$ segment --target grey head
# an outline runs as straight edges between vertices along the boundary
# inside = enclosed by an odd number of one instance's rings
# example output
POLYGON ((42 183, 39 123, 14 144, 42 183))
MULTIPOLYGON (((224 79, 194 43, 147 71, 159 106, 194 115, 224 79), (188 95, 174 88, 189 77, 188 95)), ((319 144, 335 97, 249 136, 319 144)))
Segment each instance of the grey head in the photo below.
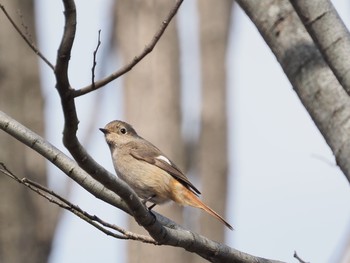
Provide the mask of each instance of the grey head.
POLYGON ((111 147, 118 147, 124 144, 126 144, 130 142, 134 139, 139 137, 133 127, 129 124, 125 122, 117 120, 114 120, 107 124, 104 128, 100 128, 100 130, 104 133, 107 144, 111 147))

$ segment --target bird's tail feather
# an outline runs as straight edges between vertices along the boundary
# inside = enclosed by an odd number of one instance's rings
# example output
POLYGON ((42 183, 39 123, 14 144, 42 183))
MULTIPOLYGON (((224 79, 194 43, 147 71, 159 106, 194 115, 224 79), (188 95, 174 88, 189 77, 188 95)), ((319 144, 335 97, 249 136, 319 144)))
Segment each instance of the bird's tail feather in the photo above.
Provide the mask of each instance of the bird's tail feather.
POLYGON ((190 191, 191 190, 185 189, 189 191, 185 191, 183 200, 184 200, 186 205, 188 205, 199 208, 203 210, 211 215, 216 218, 224 224, 231 230, 233 230, 233 228, 225 219, 212 209, 201 201, 195 194, 190 191))

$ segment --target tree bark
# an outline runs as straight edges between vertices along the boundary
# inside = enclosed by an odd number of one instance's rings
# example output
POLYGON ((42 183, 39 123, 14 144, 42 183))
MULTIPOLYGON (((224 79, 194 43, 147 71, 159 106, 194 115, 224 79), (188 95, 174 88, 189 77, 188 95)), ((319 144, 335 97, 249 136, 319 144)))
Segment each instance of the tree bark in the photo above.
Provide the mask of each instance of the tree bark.
MULTIPOLYGON (((180 83, 179 54, 179 47, 176 23, 172 22, 151 54, 147 57, 123 78, 125 95, 124 99, 126 120, 131 123, 144 138, 152 142, 174 161, 180 168, 184 168, 184 147, 181 135, 180 83)), ((123 0, 116 3, 116 38, 124 63, 129 61, 144 48, 159 28, 163 19, 172 7, 173 1, 151 1, 123 0)), ((186 262, 186 256, 190 254, 178 248, 157 247, 136 242, 129 242, 129 262, 186 262)), ((160 207, 156 206, 155 210, 180 224, 183 223, 182 208, 173 203, 160 207)), ((139 232, 141 229, 132 218, 129 223, 131 231, 139 232)))
POLYGON ((293 6, 319 50, 337 78, 340 83, 350 96, 350 61, 347 56, 350 52, 350 35, 348 30, 332 4, 329 0, 310 1, 296 0, 290 0, 293 6))
POLYGON ((279 62, 297 94, 334 154, 338 165, 344 173, 349 182, 350 180, 350 102, 349 97, 332 72, 324 60, 321 54, 314 44, 310 36, 306 31, 302 23, 291 5, 288 1, 281 1, 279 2, 267 0, 263 1, 245 0, 239 0, 238 2, 257 27, 279 62))
MULTIPOLYGON (((50 253, 58 215, 58 209, 27 189, 4 176, 0 176, 0 262, 46 262, 50 253)), ((6 19, 4 15, 1 15, 0 40, 0 81, 1 93, 0 100, 1 108, 40 134, 44 133, 43 99, 41 94, 38 64, 38 57, 33 53, 6 19)), ((17 174, 31 179, 43 185, 47 184, 45 160, 36 154, 32 150, 3 133, 0 133, 0 161, 17 174)), ((18 1, 9 0, 1 2, 20 26, 21 20, 16 12, 18 9, 23 17, 23 22, 30 32, 35 29, 34 16, 34 6, 33 1, 18 1)), ((35 41, 35 33, 31 32, 31 39, 35 41)))

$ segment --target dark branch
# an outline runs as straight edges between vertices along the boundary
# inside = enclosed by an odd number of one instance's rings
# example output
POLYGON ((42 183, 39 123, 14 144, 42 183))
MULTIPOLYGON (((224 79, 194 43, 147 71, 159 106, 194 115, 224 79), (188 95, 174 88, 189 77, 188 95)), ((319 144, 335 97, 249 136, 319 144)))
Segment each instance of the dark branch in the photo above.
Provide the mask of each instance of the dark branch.
POLYGON ((31 34, 30 34, 28 26, 25 24, 23 15, 21 11, 22 10, 18 10, 18 14, 21 20, 21 26, 22 26, 24 30, 24 34, 31 43, 33 43, 33 40, 31 34))
POLYGON ((295 258, 301 263, 310 263, 308 262, 307 262, 302 259, 298 256, 296 251, 294 251, 294 256, 293 254, 294 258, 295 258))
POLYGON ((6 10, 4 6, 0 3, 0 7, 6 17, 15 29, 27 44, 48 66, 53 70, 54 70, 54 66, 53 65, 39 50, 35 45, 31 39, 27 37, 25 33, 23 33, 11 17, 6 10))
POLYGON ((98 33, 98 41, 95 51, 93 53, 93 65, 91 70, 92 72, 92 81, 91 85, 94 89, 95 87, 95 69, 97 64, 97 60, 96 59, 98 50, 100 46, 101 42, 100 38, 101 30, 99 30, 98 33))
MULTIPOLYGON (((76 135, 78 128, 78 119, 74 99, 72 95, 72 90, 69 83, 68 74, 68 68, 71 50, 75 36, 76 28, 76 13, 74 1, 70 0, 64 0, 65 12, 65 24, 63 36, 58 52, 56 71, 55 72, 57 82, 56 87, 60 95, 63 112, 65 121, 63 135, 63 142, 66 147, 80 166, 96 180, 101 183, 106 187, 117 194, 125 200, 130 209, 129 210, 141 226, 142 225, 154 225, 154 218, 142 204, 138 199, 135 193, 122 181, 106 170, 101 166, 87 153, 85 149, 80 143, 76 135)), ((161 229, 161 223, 156 225, 161 229)))
POLYGON ((111 82, 129 71, 136 65, 146 56, 152 51, 165 31, 170 22, 177 12, 183 1, 184 0, 177 0, 174 6, 170 11, 167 16, 163 21, 159 29, 153 37, 151 41, 144 49, 141 53, 133 58, 134 59, 118 70, 107 77, 94 83, 94 85, 90 85, 78 90, 74 90, 74 98, 88 93, 92 91, 100 88, 111 82))
POLYGON ((71 93, 70 86, 68 76, 68 71, 69 61, 71 56, 71 52, 73 44, 75 38, 76 28, 76 11, 75 4, 73 0, 64 0, 64 9, 65 21, 64 30, 61 42, 58 51, 55 72, 56 80, 57 82, 56 87, 59 93, 60 93, 61 99, 64 98, 70 97, 70 91, 71 93))
POLYGON ((78 128, 78 120, 73 96, 68 77, 68 67, 72 45, 75 37, 76 23, 76 13, 74 1, 70 0, 64 0, 65 14, 65 24, 63 36, 58 52, 56 71, 55 70, 57 84, 56 87, 60 95, 63 112, 65 121, 63 135, 63 141, 65 146, 69 151, 80 166, 96 180, 112 191, 119 195, 126 203, 135 219, 140 225, 144 226, 154 239, 161 243, 166 243, 166 230, 163 225, 156 221, 154 217, 139 200, 136 195, 127 184, 117 178, 102 167, 89 155, 79 141, 76 135, 78 128))

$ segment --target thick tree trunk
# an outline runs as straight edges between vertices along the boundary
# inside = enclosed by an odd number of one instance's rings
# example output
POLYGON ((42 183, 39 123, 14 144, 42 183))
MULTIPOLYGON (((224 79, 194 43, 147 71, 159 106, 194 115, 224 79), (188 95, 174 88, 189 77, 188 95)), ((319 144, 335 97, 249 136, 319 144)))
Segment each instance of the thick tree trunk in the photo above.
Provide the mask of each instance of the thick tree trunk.
MULTIPOLYGON (((0 262, 34 262, 46 262, 51 251, 52 239, 55 229, 57 218, 57 209, 44 200, 21 185, 1 175, 0 177, 0 262)), ((38 58, 29 48, 2 14, 0 20, 0 101, 1 109, 41 135, 44 133, 43 100, 41 95, 38 64, 38 58)), ((47 184, 45 160, 30 149, 4 133, 0 133, 0 161, 16 174, 21 177, 26 177, 45 185, 47 184)), ((20 10, 25 24, 31 32, 31 39, 36 40, 33 31, 35 27, 34 18, 33 1, 18 1, 8 0, 1 2, 16 21, 21 24, 17 11, 20 10)))
MULTIPOLYGON (((298 17, 290 3, 286 1, 277 2, 269 1, 239 0, 238 2, 257 27, 260 32, 276 57, 297 94, 334 154, 338 165, 344 173, 350 183, 350 163, 349 159, 350 153, 350 100, 348 95, 340 84, 331 70, 328 66, 298 17)), ((333 30, 328 31, 331 35, 333 30)))
MULTIPOLYGON (((125 107, 125 114, 127 121, 131 123, 144 138, 151 141, 175 162, 180 168, 184 168, 184 148, 181 136, 180 82, 179 55, 179 47, 176 22, 172 21, 152 53, 148 56, 129 73, 124 77, 125 107)), ((125 64, 144 49, 160 26, 165 17, 173 5, 173 1, 147 1, 123 0, 116 3, 116 39, 125 64)), ((169 262, 187 262, 186 257, 189 253, 183 250, 169 247, 157 247, 137 242, 129 242, 129 262, 169 262)), ((182 208, 171 203, 161 207, 155 206, 155 210, 181 224, 183 221, 182 208)), ((140 227, 131 218, 130 229, 139 233, 140 227)))

